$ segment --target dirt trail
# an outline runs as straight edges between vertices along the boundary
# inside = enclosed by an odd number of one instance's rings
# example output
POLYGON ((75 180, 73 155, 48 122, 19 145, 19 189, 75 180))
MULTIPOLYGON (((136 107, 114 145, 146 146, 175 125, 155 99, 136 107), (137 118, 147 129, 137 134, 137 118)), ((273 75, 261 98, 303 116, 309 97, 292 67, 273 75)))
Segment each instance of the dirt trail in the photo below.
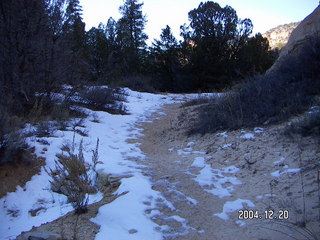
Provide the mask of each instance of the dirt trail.
MULTIPOLYGON (((146 154, 146 159, 132 159, 144 166, 144 174, 151 178, 153 189, 161 192, 167 202, 158 199, 156 208, 151 207, 151 203, 145 202, 146 206, 150 206, 146 213, 151 219, 159 225, 159 231, 163 232, 164 239, 185 240, 236 240, 315 239, 320 235, 320 198, 319 161, 320 157, 319 138, 308 137, 302 138, 288 138, 281 134, 284 125, 253 129, 248 129, 214 134, 186 136, 186 131, 190 125, 195 124, 196 110, 197 106, 183 107, 179 104, 171 104, 165 106, 157 113, 150 117, 149 122, 141 123, 135 126, 143 130, 144 136, 137 139, 129 139, 128 143, 139 143, 141 150, 146 154), (286 210, 289 214, 289 220, 265 220, 264 210, 274 210, 274 216, 278 216, 278 210, 286 210), (238 209, 246 209, 259 212, 261 219, 239 220, 239 214, 238 209)), ((100 206, 109 203, 117 197, 109 194, 100 202, 89 206, 89 212, 78 219, 71 213, 57 220, 34 229, 50 231, 60 234, 64 231, 63 235, 71 239, 74 234, 74 227, 78 225, 76 232, 78 239, 94 239, 95 235, 100 228, 89 220, 96 215, 100 206)))
POLYGON ((293 239, 283 234, 295 236, 306 240, 295 230, 302 230, 296 225, 304 221, 302 211, 305 207, 308 225, 316 229, 320 229, 318 218, 319 201, 316 189, 317 170, 313 169, 305 170, 303 174, 295 173, 282 173, 287 169, 298 169, 302 163, 296 156, 301 156, 304 160, 304 167, 319 159, 319 150, 313 146, 318 143, 315 139, 309 138, 300 139, 298 143, 279 134, 281 126, 271 127, 267 129, 259 129, 242 131, 236 131, 218 135, 193 136, 189 137, 185 136, 186 121, 192 122, 194 118, 194 107, 181 108, 180 104, 165 105, 163 110, 165 114, 159 113, 153 116, 153 122, 142 124, 144 137, 136 141, 141 143, 141 149, 147 157, 143 164, 149 166, 149 173, 155 190, 160 191, 167 200, 173 205, 169 207, 159 202, 159 213, 151 218, 160 225, 166 239, 221 239, 293 239), (236 201, 244 202, 241 208, 258 211, 262 219, 240 220, 238 211, 227 213, 228 220, 224 220, 214 215, 222 212, 228 201, 236 204, 236 201), (276 215, 279 208, 289 211, 289 220, 283 221, 271 220, 265 221, 264 210, 274 209, 276 215), (300 180, 301 174, 304 180, 305 188, 304 202, 300 180), (278 169, 282 175, 278 177, 272 176, 271 172, 275 174, 278 169), (269 228, 281 231, 281 233, 269 230, 269 228), (195 163, 195 159, 203 162, 199 164, 195 163), (197 180, 204 181, 200 186, 197 180), (221 171, 228 169, 230 173, 221 171))

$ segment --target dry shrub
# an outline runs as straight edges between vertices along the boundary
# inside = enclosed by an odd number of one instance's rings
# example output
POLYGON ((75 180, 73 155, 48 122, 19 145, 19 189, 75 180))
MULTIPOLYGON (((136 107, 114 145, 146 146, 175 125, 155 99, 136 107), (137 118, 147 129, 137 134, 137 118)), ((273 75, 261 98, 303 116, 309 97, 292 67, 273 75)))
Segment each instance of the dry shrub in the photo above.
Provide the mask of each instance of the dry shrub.
POLYGON ((202 95, 200 93, 197 97, 197 98, 190 100, 182 104, 182 107, 185 107, 199 105, 209 103, 214 101, 214 98, 206 95, 202 95))
POLYGON ((16 160, 21 160, 26 163, 29 163, 30 159, 28 157, 24 157, 28 151, 29 147, 25 141, 25 137, 20 128, 23 126, 22 120, 17 117, 13 116, 9 116, 9 114, 2 108, 0 108, 0 164, 12 163, 16 160))
POLYGON ((303 136, 314 134, 318 136, 320 136, 320 111, 318 110, 316 111, 307 113, 298 119, 288 124, 284 131, 284 133, 290 135, 295 134, 299 134, 303 136))
POLYGON ((97 191, 94 185, 94 180, 96 176, 96 166, 98 162, 98 154, 99 138, 97 141, 96 148, 93 152, 92 160, 90 164, 86 163, 83 153, 83 141, 81 140, 77 153, 75 153, 74 140, 71 147, 66 145, 64 148, 64 153, 55 155, 59 158, 55 161, 55 170, 51 169, 47 170, 48 173, 52 179, 50 182, 51 184, 51 189, 55 192, 65 195, 68 199, 68 202, 72 204, 77 214, 85 213, 87 210, 87 206, 89 198, 89 194, 93 194, 97 192, 97 191))
POLYGON ((36 126, 36 131, 35 133, 37 137, 47 137, 51 136, 54 131, 54 129, 50 122, 46 121, 40 121, 36 126))
POLYGON ((227 94, 217 102, 213 102, 201 108, 198 121, 192 128, 191 133, 199 133, 203 134, 224 129, 237 129, 245 127, 252 127, 283 122, 308 110, 314 103, 316 96, 320 94, 320 39, 312 39, 301 51, 298 55, 291 56, 287 56, 283 61, 279 63, 278 67, 264 75, 256 76, 248 80, 237 88, 227 94))
POLYGON ((109 88, 91 87, 89 88, 84 89, 80 92, 80 96, 82 100, 80 104, 78 101, 78 104, 84 105, 84 106, 96 111, 106 111, 113 114, 126 114, 127 112, 126 108, 125 107, 122 102, 126 100, 126 93, 122 90, 119 88, 109 88))
POLYGON ((143 76, 128 76, 123 78, 123 84, 127 87, 135 91, 144 92, 155 93, 156 91, 154 87, 152 86, 156 85, 152 78, 143 76))

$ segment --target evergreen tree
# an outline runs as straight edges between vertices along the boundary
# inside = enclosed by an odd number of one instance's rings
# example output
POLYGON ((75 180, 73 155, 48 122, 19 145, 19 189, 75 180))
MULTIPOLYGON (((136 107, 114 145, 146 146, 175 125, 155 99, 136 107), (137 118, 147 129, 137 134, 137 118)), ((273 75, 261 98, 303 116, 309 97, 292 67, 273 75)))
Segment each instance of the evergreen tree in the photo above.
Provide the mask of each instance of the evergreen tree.
POLYGON ((74 83, 86 80, 88 72, 88 66, 86 62, 85 55, 86 41, 85 28, 85 24, 82 20, 82 8, 80 4, 79 0, 68 0, 67 6, 65 14, 65 20, 63 28, 63 32, 64 46, 60 47, 67 49, 66 53, 69 61, 65 64, 70 67, 68 68, 66 73, 69 82, 74 83))
POLYGON ((105 34, 108 41, 111 45, 115 46, 117 43, 117 22, 111 17, 110 17, 107 22, 105 29, 105 34))
POLYGON ((142 10, 143 3, 138 3, 138 0, 126 0, 122 6, 120 6, 119 10, 122 16, 119 20, 117 26, 117 34, 118 40, 122 50, 123 57, 124 63, 127 69, 125 70, 129 73, 136 73, 141 71, 144 56, 146 47, 146 42, 145 42, 148 38, 144 31, 145 25, 147 21, 145 15, 143 15, 142 10))
POLYGON ((277 51, 271 51, 268 40, 259 33, 252 37, 251 37, 239 51, 239 73, 244 76, 249 75, 253 75, 257 73, 263 73, 270 68, 277 57, 278 56, 277 51))
POLYGON ((166 51, 177 47, 178 43, 175 37, 173 35, 170 26, 167 25, 166 28, 162 29, 162 32, 160 36, 160 42, 159 40, 155 40, 155 41, 153 44, 154 48, 157 49, 164 51, 166 51))
POLYGON ((151 73, 153 74, 153 78, 156 78, 160 82, 158 87, 162 91, 171 91, 176 90, 174 71, 177 66, 178 43, 176 39, 173 35, 170 27, 167 24, 166 28, 162 29, 162 32, 160 36, 160 40, 155 39, 150 50, 150 56, 149 60, 151 65, 151 73))
POLYGON ((79 0, 68 0, 68 4, 66 10, 66 21, 65 23, 66 29, 65 31, 71 30, 69 26, 73 26, 79 19, 82 20, 82 8, 79 0))
POLYGON ((234 65, 237 60, 239 50, 244 45, 252 31, 252 24, 249 19, 241 20, 238 17, 235 10, 230 5, 223 8, 217 3, 209 1, 201 4, 195 9, 189 12, 190 25, 181 26, 181 34, 184 38, 184 44, 185 52, 190 55, 185 57, 188 61, 184 69, 187 73, 191 71, 194 75, 193 80, 196 84, 194 86, 201 88, 222 88, 231 83, 230 81, 235 75, 234 65))
POLYGON ((91 28, 87 33, 87 52, 90 70, 90 81, 99 81, 105 83, 108 67, 108 57, 111 51, 109 42, 105 34, 105 27, 101 22, 97 28, 91 28))

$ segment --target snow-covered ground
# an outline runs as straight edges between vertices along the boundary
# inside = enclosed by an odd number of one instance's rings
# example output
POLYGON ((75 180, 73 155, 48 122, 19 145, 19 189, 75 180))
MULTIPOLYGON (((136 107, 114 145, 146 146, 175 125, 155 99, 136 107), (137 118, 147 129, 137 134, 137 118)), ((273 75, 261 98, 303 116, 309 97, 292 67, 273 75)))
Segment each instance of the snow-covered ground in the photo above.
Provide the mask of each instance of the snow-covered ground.
MULTIPOLYGON (((106 173, 121 175, 130 175, 131 177, 122 179, 121 184, 116 194, 127 193, 112 202, 100 208, 98 214, 92 221, 102 226, 95 239, 111 240, 128 239, 150 240, 162 239, 161 233, 156 230, 157 225, 149 218, 153 217, 145 214, 146 209, 155 206, 155 200, 163 198, 159 192, 152 190, 150 179, 142 174, 143 166, 129 160, 132 157, 144 159, 144 155, 139 149, 137 144, 129 144, 127 140, 141 136, 141 130, 136 127, 137 123, 146 121, 151 114, 160 110, 161 106, 165 104, 184 101, 186 99, 196 98, 199 94, 177 95, 160 95, 136 92, 126 89, 129 94, 126 105, 130 115, 114 115, 104 112, 96 112, 86 109, 89 115, 85 122, 85 131, 88 131, 88 137, 83 137, 77 134, 74 142, 79 143, 83 139, 85 159, 91 160, 91 152, 95 147, 96 142, 99 137, 99 162, 98 168, 106 173), (91 121, 93 114, 99 119, 99 123, 91 121), (145 202, 149 203, 148 207, 145 202)), ((0 199, 0 239, 14 239, 23 231, 27 231, 44 223, 52 221, 73 210, 71 205, 66 203, 66 197, 50 191, 50 178, 43 167, 40 173, 32 178, 23 188, 19 187, 13 192, 0 199), (35 210, 36 215, 31 217, 30 210, 35 210)), ((61 146, 72 141, 74 132, 70 131, 55 131, 54 137, 42 138, 50 145, 42 145, 37 137, 30 137, 28 141, 30 145, 36 147, 36 154, 46 158, 46 168, 53 168, 56 160, 56 154, 61 152, 61 146), (47 151, 43 151, 45 147, 47 151)), ((90 203, 99 201, 102 197, 101 192, 90 196, 90 203)), ((184 154, 191 149, 186 149, 180 153, 184 154)))

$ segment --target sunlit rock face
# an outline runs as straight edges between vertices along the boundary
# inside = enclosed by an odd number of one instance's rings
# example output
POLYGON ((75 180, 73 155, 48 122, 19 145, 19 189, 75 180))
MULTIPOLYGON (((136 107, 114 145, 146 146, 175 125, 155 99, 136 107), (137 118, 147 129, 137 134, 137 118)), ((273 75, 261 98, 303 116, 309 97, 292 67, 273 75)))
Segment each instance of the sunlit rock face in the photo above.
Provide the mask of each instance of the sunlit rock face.
POLYGON ((288 42, 283 48, 281 51, 280 56, 284 56, 290 53, 293 53, 298 51, 305 44, 312 38, 316 38, 320 37, 320 6, 319 6, 308 16, 293 30, 288 42))
POLYGON ((264 37, 268 39, 271 49, 275 49, 276 48, 280 49, 287 43, 290 36, 293 30, 298 26, 299 22, 295 23, 292 23, 278 26, 266 32, 263 36, 264 37))
POLYGON ((287 59, 297 55, 300 51, 306 44, 310 43, 312 39, 316 39, 320 37, 320 5, 315 10, 300 23, 292 32, 290 36, 286 45, 281 49, 279 57, 272 67, 267 71, 269 72, 276 69, 281 63, 287 59))

